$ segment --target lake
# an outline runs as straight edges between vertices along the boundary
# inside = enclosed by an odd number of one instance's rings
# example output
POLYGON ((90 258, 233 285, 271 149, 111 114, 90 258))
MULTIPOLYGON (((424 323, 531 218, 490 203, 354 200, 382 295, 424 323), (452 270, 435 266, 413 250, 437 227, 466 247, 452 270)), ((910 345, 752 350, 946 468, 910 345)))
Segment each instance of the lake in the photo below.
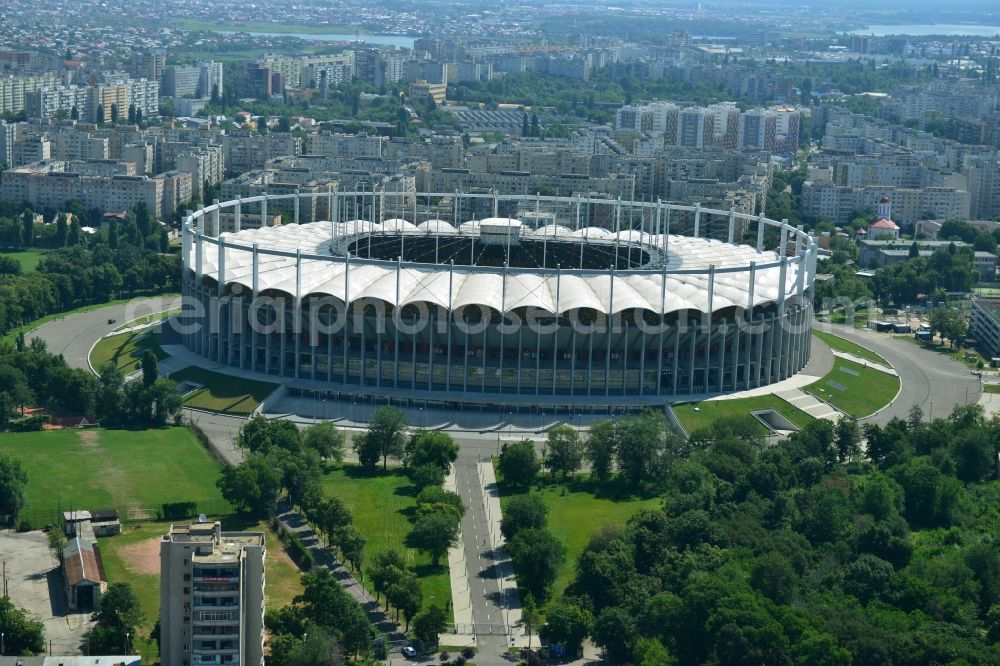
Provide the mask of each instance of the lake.
POLYGON ((870 25, 863 29, 848 31, 853 34, 878 36, 897 35, 920 36, 936 35, 990 37, 1000 34, 1000 26, 968 24, 889 24, 887 25, 870 25))
MULTIPOLYGON (((247 32, 246 34, 256 37, 288 37, 297 38, 309 41, 329 41, 338 42, 343 41, 362 42, 372 45, 388 45, 403 48, 413 49, 415 38, 402 35, 376 35, 368 34, 362 35, 332 34, 265 32, 247 32)), ((235 34, 242 31, 230 31, 216 30, 215 32, 226 34, 235 34)))

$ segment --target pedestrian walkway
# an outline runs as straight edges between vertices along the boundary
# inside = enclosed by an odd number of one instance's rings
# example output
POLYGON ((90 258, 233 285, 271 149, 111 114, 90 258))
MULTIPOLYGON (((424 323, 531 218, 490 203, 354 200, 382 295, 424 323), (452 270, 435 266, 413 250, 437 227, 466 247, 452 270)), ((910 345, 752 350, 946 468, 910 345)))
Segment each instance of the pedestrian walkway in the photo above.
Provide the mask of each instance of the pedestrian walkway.
POLYGON ((884 372, 891 375, 898 376, 897 372, 890 366, 883 364, 874 362, 870 360, 850 353, 832 349, 832 352, 835 357, 846 359, 864 366, 884 372))
POLYGON ((800 389, 795 389, 776 393, 777 396, 813 417, 813 418, 830 420, 836 423, 844 415, 827 403, 800 389))

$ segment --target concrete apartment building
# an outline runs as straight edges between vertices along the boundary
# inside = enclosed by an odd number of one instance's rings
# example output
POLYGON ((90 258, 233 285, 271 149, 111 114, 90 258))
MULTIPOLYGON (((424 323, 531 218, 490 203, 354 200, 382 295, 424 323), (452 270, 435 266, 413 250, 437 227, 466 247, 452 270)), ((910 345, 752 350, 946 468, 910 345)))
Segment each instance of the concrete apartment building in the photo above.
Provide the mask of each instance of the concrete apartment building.
POLYGON ((264 666, 264 562, 266 552, 264 534, 257 532, 223 532, 219 521, 182 526, 172 525, 160 544, 161 588, 160 613, 160 651, 162 663, 180 666, 223 664, 264 666))
POLYGON ((191 173, 178 172, 154 176, 136 175, 134 163, 92 160, 88 161, 68 161, 48 160, 34 163, 4 172, 0 181, 0 197, 13 201, 26 201, 36 209, 61 209, 68 201, 77 200, 86 206, 105 211, 131 210, 141 201, 145 202, 154 217, 166 217, 174 214, 181 197, 191 198, 191 173))

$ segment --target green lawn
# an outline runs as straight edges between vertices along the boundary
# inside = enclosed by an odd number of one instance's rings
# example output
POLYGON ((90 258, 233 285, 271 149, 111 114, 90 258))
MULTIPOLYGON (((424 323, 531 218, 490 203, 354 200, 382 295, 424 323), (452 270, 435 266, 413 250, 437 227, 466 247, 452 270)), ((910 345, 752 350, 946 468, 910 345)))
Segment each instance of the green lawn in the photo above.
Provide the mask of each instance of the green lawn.
POLYGON ((1000 384, 990 384, 984 383, 982 386, 983 393, 992 394, 1000 394, 1000 384))
POLYGON ((57 510, 115 507, 131 504, 158 505, 168 502, 197 501, 227 512, 228 507, 215 485, 219 472, 219 465, 188 428, 175 427, 140 431, 92 429, 0 434, 0 450, 21 460, 29 476, 26 515, 37 521, 52 522, 57 510))
POLYGON ((189 407, 206 410, 234 414, 248 414, 254 411, 257 407, 278 385, 272 383, 235 377, 202 369, 194 366, 189 366, 171 374, 169 378, 177 382, 189 381, 202 385, 184 396, 184 404, 189 407))
MULTIPOLYGON (((391 548, 402 550, 408 565, 421 579, 424 607, 434 604, 446 609, 451 600, 450 580, 447 560, 443 559, 437 567, 433 567, 428 555, 405 546, 405 540, 412 527, 410 520, 414 515, 416 489, 400 469, 378 470, 370 473, 354 464, 328 468, 323 478, 323 485, 326 492, 341 499, 351 509, 356 527, 366 540, 364 552, 365 562, 370 562, 375 553, 391 548)), ((366 578, 365 585, 374 592, 366 578)))
POLYGON ((16 250, 4 248, 0 250, 0 255, 6 256, 17 260, 21 267, 22 273, 26 273, 34 271, 47 252, 46 250, 16 250))
POLYGON ((159 362, 168 356, 158 344, 153 333, 149 329, 102 338, 92 349, 90 355, 90 364, 98 373, 105 363, 111 362, 126 375, 139 369, 140 358, 145 351, 151 351, 159 362))
POLYGON ((802 389, 824 400, 845 413, 858 418, 869 416, 891 402, 895 397, 899 389, 899 381, 896 376, 841 358, 837 358, 831 371, 818 381, 802 389))
MULTIPOLYGON (((145 615, 140 638, 136 646, 144 657, 156 655, 156 645, 147 639, 159 614, 160 578, 158 571, 158 546, 155 542, 169 530, 170 522, 126 523, 121 534, 98 539, 109 583, 128 582, 136 592, 145 615), (148 558, 155 552, 157 556, 153 561, 148 558), (146 569, 141 568, 144 557, 146 569)), ((278 608, 289 604, 294 596, 302 591, 300 572, 284 552, 281 543, 265 521, 257 522, 254 518, 247 522, 243 516, 221 517, 223 529, 229 531, 264 531, 268 553, 265 562, 265 603, 267 608, 278 608)))
POLYGON ((885 365, 889 365, 883 357, 859 345, 831 333, 814 330, 813 334, 822 341, 835 350, 855 355, 873 362, 885 365))
MULTIPOLYGON (((812 421, 813 417, 784 400, 772 394, 746 398, 704 401, 699 403, 685 403, 670 406, 688 434, 700 429, 710 427, 716 419, 724 417, 749 415, 751 411, 771 409, 781 414, 798 427, 803 428, 812 421)), ((761 423, 761 434, 767 435, 767 430, 761 423)))
MULTIPOLYGON (((568 483, 547 483, 541 490, 533 489, 529 491, 540 496, 548 509, 548 529, 566 546, 566 558, 552 589, 551 600, 559 599, 575 575, 576 561, 593 534, 607 525, 624 525, 629 518, 642 508, 654 508, 660 506, 661 498, 630 495, 615 479, 605 496, 595 496, 587 474, 574 476, 568 483)), ((498 478, 502 507, 512 494, 519 492, 498 478)))

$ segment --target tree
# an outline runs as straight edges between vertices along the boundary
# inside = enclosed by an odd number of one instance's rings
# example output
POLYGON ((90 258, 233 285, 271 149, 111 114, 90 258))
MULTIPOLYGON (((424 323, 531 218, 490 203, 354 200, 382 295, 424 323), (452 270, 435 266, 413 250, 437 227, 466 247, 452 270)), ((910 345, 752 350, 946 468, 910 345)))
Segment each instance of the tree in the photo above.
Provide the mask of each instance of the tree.
POLYGON ((431 605, 427 610, 416 617, 414 621, 414 633, 415 637, 426 645, 437 646, 439 635, 445 631, 446 627, 446 621, 444 611, 436 605, 431 605))
POLYGON ((138 108, 136 110, 135 124, 142 126, 143 120, 143 113, 142 109, 138 108))
POLYGON ((421 488, 441 486, 445 478, 445 471, 435 464, 424 464, 416 467, 409 468, 409 476, 416 487, 421 488))
POLYGON ((406 631, 409 631, 409 624, 422 606, 423 600, 422 588, 419 580, 413 572, 406 570, 386 589, 386 596, 390 603, 397 609, 397 613, 402 612, 406 622, 406 631))
POLYGON ((96 121, 98 125, 103 125, 105 118, 104 112, 104 108, 103 104, 98 104, 95 115, 96 117, 96 121))
POLYGON ((124 648, 128 649, 129 636, 136 638, 136 630, 145 620, 138 597, 132 587, 127 583, 113 583, 102 596, 98 610, 95 615, 96 625, 90 632, 86 641, 92 653, 117 654, 124 648))
POLYGON ((372 630, 366 614, 359 604, 348 593, 330 571, 323 569, 316 569, 302 576, 303 593, 294 598, 294 603, 300 607, 304 621, 333 631, 344 650, 355 655, 368 653, 372 638, 372 630))
POLYGON ((384 592, 395 577, 398 572, 405 570, 405 561, 401 553, 394 549, 377 552, 373 557, 371 565, 368 570, 368 574, 371 579, 373 587, 378 595, 384 592))
POLYGON ((149 235, 152 226, 152 222, 149 210, 145 201, 139 201, 133 210, 135 218, 135 224, 141 238, 144 239, 149 235))
POLYGON ((158 379, 158 366, 156 357, 151 351, 147 350, 143 354, 141 358, 140 364, 142 372, 142 382, 144 386, 149 387, 158 379))
POLYGON ((570 426, 564 424, 551 429, 548 433, 546 447, 545 466, 552 474, 561 473, 564 477, 575 472, 580 468, 583 458, 583 444, 580 438, 578 431, 570 426))
POLYGON ((539 529, 525 529, 518 532, 508 543, 508 551, 517 573, 519 583, 532 593, 536 599, 545 599, 550 586, 555 580, 565 558, 565 546, 547 530, 539 529))
POLYGON ((560 602, 552 605, 547 614, 546 622, 539 632, 540 637, 547 642, 565 645, 568 655, 573 656, 577 654, 584 639, 593 631, 594 619, 592 613, 573 604, 565 602, 560 602))
POLYGON ((501 532, 508 541, 514 537, 519 531, 526 529, 540 530, 546 528, 548 508, 539 496, 535 494, 522 494, 512 496, 504 509, 501 524, 501 532))
POLYGON ((304 633, 303 639, 287 634, 281 634, 269 641, 270 653, 267 662, 269 666, 341 666, 346 663, 338 640, 335 634, 322 627, 310 625, 304 633))
POLYGON ((326 535, 329 542, 333 542, 338 531, 352 523, 353 518, 349 509, 341 499, 335 496, 329 496, 324 499, 317 508, 317 514, 314 518, 318 528, 326 535))
POLYGON ((404 415, 399 409, 389 406, 382 406, 376 409, 368 425, 368 430, 364 438, 370 441, 370 445, 376 448, 383 461, 383 467, 387 468, 387 458, 402 459, 404 451, 407 426, 404 415))
POLYGON ((848 462, 860 453, 861 431, 856 419, 850 416, 846 416, 838 421, 835 427, 835 444, 838 460, 842 463, 848 462))
POLYGON ((221 478, 216 483, 225 499, 239 509, 261 515, 274 507, 281 489, 281 473, 260 456, 252 455, 237 466, 228 466, 223 469, 221 478))
POLYGON ((599 482, 604 482, 610 478, 613 468, 618 435, 614 422, 610 420, 605 420, 593 424, 585 445, 585 457, 590 463, 594 478, 599 482))
POLYGON ((636 636, 636 626, 635 621, 626 610, 616 607, 602 609, 595 623, 593 639, 595 644, 602 648, 608 661, 612 663, 624 664, 628 662, 636 636))
POLYGON ((412 546, 430 554, 433 566, 437 566, 441 558, 458 542, 459 520, 453 512, 447 511, 437 511, 420 516, 416 521, 408 539, 412 546))
POLYGON ((136 107, 134 103, 130 103, 128 107, 128 111, 127 120, 129 125, 134 125, 136 121, 136 107))
POLYGON ((750 573, 750 585, 777 604, 786 604, 791 601, 797 581, 797 577, 791 565, 786 558, 777 553, 768 553, 756 559, 750 573))
POLYGON ((41 620, 33 617, 24 609, 16 607, 8 596, 0 596, 0 632, 4 634, 5 654, 9 655, 30 656, 43 652, 45 648, 44 626, 41 620))
POLYGON ((633 649, 633 662, 638 666, 675 666, 677 661, 663 645, 660 641, 654 638, 641 638, 637 640, 633 649))
POLYGON ((112 103, 111 108, 111 120, 112 124, 117 124, 119 117, 119 111, 117 103, 112 103))
POLYGON ((444 432, 436 431, 418 430, 412 434, 406 445, 404 463, 409 467, 417 467, 429 464, 435 465, 447 472, 450 466, 457 458, 459 448, 450 436, 444 432))
POLYGON ((353 437, 352 445, 361 466, 370 469, 374 469, 381 456, 381 450, 378 442, 367 433, 359 433, 353 437))
POLYGON ((445 490, 437 486, 429 486, 423 488, 416 497, 417 507, 417 515, 421 516, 432 512, 448 512, 454 514, 459 520, 465 515, 465 507, 460 497, 457 493, 445 490))
POLYGON ((28 475, 20 460, 6 453, 0 453, 0 515, 10 515, 12 519, 11 523, 16 524, 18 516, 26 501, 25 492, 28 480, 28 475))
POLYGON ((74 104, 71 109, 70 116, 71 120, 75 121, 79 121, 79 111, 78 106, 74 104))
POLYGON ((353 570, 361 573, 363 561, 363 551, 366 541, 363 537, 353 525, 344 525, 337 530, 335 534, 335 541, 340 548, 345 558, 351 565, 353 570))
POLYGON ((504 446, 499 459, 499 468, 504 480, 514 486, 525 487, 533 483, 540 469, 540 464, 537 457, 533 443, 528 439, 513 443, 509 443, 504 446))
POLYGON ((968 325, 964 316, 959 312, 948 307, 937 307, 931 311, 928 321, 932 331, 936 332, 942 339, 942 345, 944 338, 948 339, 952 348, 960 347, 967 333, 968 325))
POLYGON ((331 459, 338 463, 342 462, 346 443, 346 437, 335 425, 328 421, 324 421, 308 427, 301 434, 302 443, 305 447, 316 451, 321 457, 331 459))
POLYGON ((530 651, 531 645, 531 641, 533 632, 540 620, 541 614, 533 595, 529 592, 524 595, 522 600, 521 617, 521 622, 528 634, 528 648, 530 651))

